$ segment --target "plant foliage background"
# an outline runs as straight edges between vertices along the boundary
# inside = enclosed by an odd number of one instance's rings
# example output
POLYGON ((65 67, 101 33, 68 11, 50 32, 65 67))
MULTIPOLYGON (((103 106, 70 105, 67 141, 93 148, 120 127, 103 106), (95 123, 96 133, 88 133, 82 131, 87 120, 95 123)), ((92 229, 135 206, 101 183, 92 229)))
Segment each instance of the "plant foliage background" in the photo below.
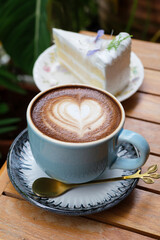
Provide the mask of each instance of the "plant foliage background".
POLYGON ((46 12, 48 0, 36 0, 38 1, 32 0, 25 1, 17 0, 12 1, 10 0, 0 0, 0 39, 6 51, 10 56, 15 66, 21 69, 28 74, 32 74, 32 68, 35 61, 39 54, 51 44, 51 40, 48 26, 47 25, 47 10, 46 12))
POLYGON ((44 51, 48 47, 52 44, 52 35, 51 31, 53 26, 61 28, 72 31, 79 31, 79 30, 87 27, 93 19, 96 14, 97 14, 96 1, 92 0, 33 0, 26 0, 28 1, 20 0, 0 0, 0 39, 6 52, 10 55, 14 65, 28 74, 32 74, 33 65, 40 53, 44 51))

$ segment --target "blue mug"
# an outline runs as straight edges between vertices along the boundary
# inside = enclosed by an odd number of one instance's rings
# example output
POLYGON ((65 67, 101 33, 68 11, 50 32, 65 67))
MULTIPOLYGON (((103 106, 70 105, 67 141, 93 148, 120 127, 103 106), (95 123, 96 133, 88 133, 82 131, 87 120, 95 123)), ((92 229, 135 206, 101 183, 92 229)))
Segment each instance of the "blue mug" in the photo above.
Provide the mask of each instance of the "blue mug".
MULTIPOLYGON (((51 138, 41 132, 34 124, 32 120, 31 114, 31 110, 34 103, 45 92, 41 92, 34 97, 30 103, 27 109, 27 120, 29 139, 32 152, 35 159, 37 163, 46 174, 51 177, 63 182, 70 183, 82 183, 87 182, 93 180, 101 175, 106 168, 111 169, 122 169, 131 170, 136 169, 142 166, 146 161, 148 157, 149 153, 149 146, 146 140, 139 134, 129 130, 123 129, 124 124, 125 120, 125 115, 124 110, 121 104, 113 95, 109 93, 104 90, 89 86, 89 88, 92 88, 102 92, 111 97, 117 104, 121 110, 121 121, 116 130, 106 137, 95 141, 82 143, 77 143, 65 142, 51 138), (117 152, 120 145, 125 142, 132 144, 140 153, 138 158, 129 159, 123 158, 117 156, 117 152)), ((63 85, 63 89, 65 87, 73 86, 71 85, 63 85)), ((62 86, 58 86, 51 89, 53 90, 58 88, 62 86)), ((79 87, 82 86, 78 84, 79 87)), ((47 92, 48 90, 44 91, 47 92)))

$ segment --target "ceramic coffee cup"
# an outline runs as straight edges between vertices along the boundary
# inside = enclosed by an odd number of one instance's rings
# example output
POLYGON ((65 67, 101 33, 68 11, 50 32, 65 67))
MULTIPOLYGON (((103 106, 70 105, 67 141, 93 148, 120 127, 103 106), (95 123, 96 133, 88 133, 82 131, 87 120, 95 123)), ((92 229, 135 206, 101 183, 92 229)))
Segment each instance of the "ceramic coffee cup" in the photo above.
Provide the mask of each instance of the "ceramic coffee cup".
POLYGON ((32 152, 37 163, 46 174, 51 177, 67 183, 81 183, 93 180, 101 175, 106 168, 111 168, 131 170, 141 167, 147 159, 149 154, 149 146, 146 140, 139 134, 129 130, 123 129, 125 118, 124 110, 120 102, 111 94, 103 90, 94 87, 81 85, 67 85, 55 87, 40 93, 33 98, 27 109, 27 119, 29 139, 32 152), (135 146, 139 153, 140 157, 131 159, 117 157, 117 151, 121 143, 127 142, 135 146), (109 108, 99 95, 103 98, 109 100, 109 108), (80 100, 74 99, 75 95, 80 100), (67 100, 63 97, 67 94, 67 100))

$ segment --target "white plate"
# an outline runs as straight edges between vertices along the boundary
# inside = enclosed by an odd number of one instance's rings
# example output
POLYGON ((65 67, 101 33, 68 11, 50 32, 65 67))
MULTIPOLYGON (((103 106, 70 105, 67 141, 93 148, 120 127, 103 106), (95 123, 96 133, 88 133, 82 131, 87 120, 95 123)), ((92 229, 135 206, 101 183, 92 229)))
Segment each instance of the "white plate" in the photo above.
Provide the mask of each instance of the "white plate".
MULTIPOLYGON (((7 162, 8 174, 13 185, 20 194, 28 201, 32 203, 37 206, 47 210, 61 214, 74 215, 84 215, 99 212, 110 208, 118 204, 130 194, 135 187, 139 179, 130 179, 85 186, 73 189, 58 197, 54 198, 44 198, 38 197, 33 193, 32 189, 32 185, 35 180, 40 177, 47 177, 46 173, 41 170, 37 164, 32 154, 28 137, 28 133, 26 128, 24 131, 20 133, 14 141, 10 149, 8 156, 7 162)), ((127 143, 125 143, 119 147, 118 154, 119 157, 135 158, 139 156, 137 152, 133 146, 127 143)), ((107 170, 98 178, 105 179, 109 177, 114 177, 133 174, 137 170, 133 171, 113 169, 115 170, 107 170)))
MULTIPOLYGON (((34 65, 33 72, 33 76, 35 83, 41 92, 42 91, 46 90, 54 86, 72 83, 80 83, 78 79, 70 72, 63 66, 58 62, 56 52, 56 46, 54 45, 48 48, 39 56, 34 65)), ((135 53, 131 52, 131 66, 130 64, 131 72, 130 81, 127 87, 124 89, 117 95, 116 96, 119 101, 123 101, 129 98, 130 97, 138 90, 142 83, 144 78, 144 69, 142 64, 140 60, 136 55, 135 53)))

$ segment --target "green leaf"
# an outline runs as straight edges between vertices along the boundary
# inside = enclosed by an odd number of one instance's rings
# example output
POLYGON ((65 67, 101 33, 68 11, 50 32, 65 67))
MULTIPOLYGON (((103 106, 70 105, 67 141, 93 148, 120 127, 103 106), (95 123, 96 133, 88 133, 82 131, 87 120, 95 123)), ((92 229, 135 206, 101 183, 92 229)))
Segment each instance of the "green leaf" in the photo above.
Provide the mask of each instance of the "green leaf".
POLYGON ((49 31, 47 27, 47 12, 46 8, 47 6, 48 0, 30 0, 26 1, 16 0, 12 1, 8 0, 0 0, 0 32, 0 39, 2 42, 3 46, 6 51, 10 56, 15 65, 27 73, 32 74, 33 65, 40 53, 50 46, 51 42, 51 36, 49 31))
POLYGON ((17 126, 10 126, 6 127, 0 128, 0 134, 3 134, 8 132, 13 131, 17 129, 17 126))
POLYGON ((110 51, 113 47, 116 51, 117 50, 121 43, 121 42, 130 37, 132 37, 132 35, 129 35, 123 38, 122 39, 121 33, 118 38, 119 39, 115 38, 111 41, 107 47, 107 49, 110 51))
POLYGON ((25 90, 21 88, 18 84, 18 80, 16 76, 16 75, 13 74, 8 71, 9 70, 2 67, 0 69, 0 85, 8 89, 9 90, 22 94, 25 94, 26 92, 25 90))
POLYGON ((22 119, 18 118, 8 118, 0 120, 0 126, 5 125, 13 124, 18 122, 22 119))
POLYGON ((9 108, 8 104, 5 103, 5 102, 1 102, 3 103, 0 103, 0 114, 7 114, 5 113, 9 112, 9 108))

